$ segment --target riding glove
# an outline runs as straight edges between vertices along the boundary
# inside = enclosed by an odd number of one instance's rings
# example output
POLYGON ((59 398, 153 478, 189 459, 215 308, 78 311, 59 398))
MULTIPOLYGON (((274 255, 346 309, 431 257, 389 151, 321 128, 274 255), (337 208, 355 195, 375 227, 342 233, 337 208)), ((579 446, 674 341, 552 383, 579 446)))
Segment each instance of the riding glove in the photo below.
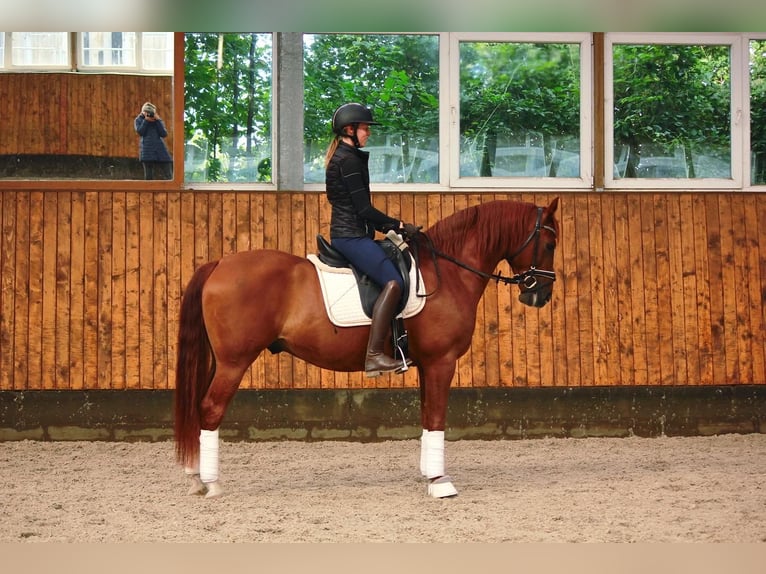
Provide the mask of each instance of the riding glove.
POLYGON ((421 226, 417 226, 413 224, 408 223, 404 223, 401 228, 405 236, 409 237, 413 237, 420 232, 421 226))

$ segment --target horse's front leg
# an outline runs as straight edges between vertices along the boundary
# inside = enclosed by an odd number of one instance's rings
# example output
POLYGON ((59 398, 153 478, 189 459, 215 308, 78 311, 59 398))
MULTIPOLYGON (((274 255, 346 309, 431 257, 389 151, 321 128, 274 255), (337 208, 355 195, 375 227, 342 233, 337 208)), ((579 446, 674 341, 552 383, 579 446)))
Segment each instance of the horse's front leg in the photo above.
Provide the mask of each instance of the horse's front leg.
POLYGON ((456 496, 457 492, 450 477, 445 473, 445 436, 447 403, 450 385, 456 365, 453 361, 450 365, 440 365, 436 367, 419 368, 419 377, 421 396, 421 413, 422 423, 420 469, 421 473, 428 482, 427 494, 435 498, 446 498, 456 496))

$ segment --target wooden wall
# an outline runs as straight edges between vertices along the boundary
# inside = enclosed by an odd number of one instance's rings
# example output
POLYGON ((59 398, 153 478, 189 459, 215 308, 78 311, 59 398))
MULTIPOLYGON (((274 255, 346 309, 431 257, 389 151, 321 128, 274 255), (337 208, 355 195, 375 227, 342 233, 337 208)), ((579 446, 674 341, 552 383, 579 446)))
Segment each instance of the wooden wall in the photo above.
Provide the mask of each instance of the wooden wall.
POLYGON ((134 130, 133 122, 145 101, 152 101, 158 108, 158 113, 166 123, 169 133, 166 143, 172 150, 172 77, 116 74, 66 73, 1 73, 0 78, 0 109, 3 119, 0 134, 0 155, 84 155, 98 157, 138 157, 138 137, 134 130))
MULTIPOLYGON (((471 350, 459 362, 454 386, 492 387, 766 384, 765 314, 766 277, 766 233, 766 195, 748 193, 562 193, 559 211, 563 237, 556 258, 558 278, 552 303, 539 311, 518 304, 516 287, 490 285, 483 298, 471 350)), ((302 255, 314 251, 314 236, 329 229, 329 210, 322 193, 8 190, 0 192, 0 287, 0 390, 53 389, 172 389, 176 326, 181 291, 198 264, 236 250, 271 247, 302 255)), ((321 370, 287 356, 266 354, 257 360, 243 382, 243 388, 299 388, 416 387, 416 372, 373 379, 321 370)), ((377 206, 425 227, 461 208, 502 197, 547 204, 552 194, 474 193, 375 193, 377 206)))

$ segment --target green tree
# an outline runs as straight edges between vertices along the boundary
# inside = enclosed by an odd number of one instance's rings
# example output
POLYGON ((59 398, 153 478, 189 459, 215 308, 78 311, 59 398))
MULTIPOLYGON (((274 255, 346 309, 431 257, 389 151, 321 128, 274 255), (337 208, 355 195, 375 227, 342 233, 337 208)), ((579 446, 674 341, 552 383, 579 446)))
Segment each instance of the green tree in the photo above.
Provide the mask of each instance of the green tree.
POLYGON ((323 34, 308 37, 305 45, 304 66, 304 132, 306 161, 321 157, 332 135, 331 120, 334 110, 341 104, 347 102, 359 102, 371 108, 376 119, 383 124, 375 129, 371 142, 379 143, 392 138, 401 146, 405 164, 409 161, 410 150, 420 146, 438 149, 438 96, 439 92, 438 37, 429 35, 379 35, 323 34))
POLYGON ((750 110, 751 118, 750 125, 751 129, 750 148, 752 153, 753 169, 753 183, 766 184, 766 40, 751 41, 750 48, 750 110))
POLYGON ((257 165, 270 155, 271 135, 271 57, 270 35, 244 34, 195 33, 186 35, 185 72, 185 134, 187 142, 205 142, 207 151, 207 181, 266 180, 271 178, 270 170, 257 174, 257 165))
POLYGON ((555 140, 579 139, 580 109, 579 44, 540 44, 501 42, 463 42, 460 47, 460 132, 467 142, 482 150, 480 176, 492 176, 496 149, 499 137, 507 140, 524 139, 532 132, 542 134, 549 161, 555 140))
POLYGON ((631 157, 626 176, 635 177, 635 169, 643 149, 660 148, 660 153, 671 153, 672 148, 683 148, 690 171, 689 176, 694 178, 692 156, 695 149, 730 150, 730 60, 728 46, 676 45, 653 45, 616 45, 613 50, 614 72, 614 138, 616 146, 630 145, 631 157))

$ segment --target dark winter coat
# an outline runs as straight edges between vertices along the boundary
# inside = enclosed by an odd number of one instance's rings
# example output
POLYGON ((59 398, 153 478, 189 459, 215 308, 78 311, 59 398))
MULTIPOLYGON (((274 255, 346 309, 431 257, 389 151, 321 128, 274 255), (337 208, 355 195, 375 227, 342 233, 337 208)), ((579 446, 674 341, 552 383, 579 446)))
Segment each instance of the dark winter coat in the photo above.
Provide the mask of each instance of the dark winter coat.
POLYGON ((139 144, 139 160, 143 162, 171 162, 172 159, 162 138, 167 137, 168 133, 163 121, 158 118, 153 122, 149 121, 140 113, 135 119, 134 123, 135 131, 140 135, 139 144))
POLYGON ((326 169, 326 193, 332 207, 330 237, 348 238, 359 237, 374 237, 375 230, 383 231, 399 227, 399 221, 376 209, 371 203, 368 165, 369 153, 340 142, 326 169))

